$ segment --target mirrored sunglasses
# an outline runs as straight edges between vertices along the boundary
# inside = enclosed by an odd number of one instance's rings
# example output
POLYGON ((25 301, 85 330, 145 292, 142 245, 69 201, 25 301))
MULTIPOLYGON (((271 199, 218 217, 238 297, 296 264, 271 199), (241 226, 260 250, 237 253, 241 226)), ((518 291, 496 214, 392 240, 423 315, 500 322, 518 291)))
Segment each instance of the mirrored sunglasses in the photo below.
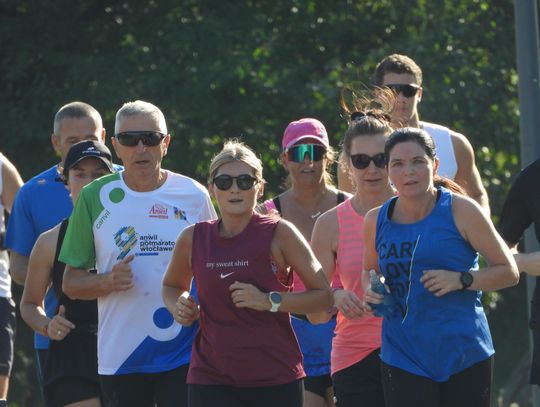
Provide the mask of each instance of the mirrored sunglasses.
POLYGON ((385 168, 387 163, 386 164, 386 159, 384 153, 380 153, 373 156, 370 156, 366 154, 356 154, 350 156, 353 166, 358 169, 364 169, 368 167, 371 161, 373 161, 374 165, 379 168, 385 168))
POLYGON ((289 161, 297 162, 300 163, 304 161, 306 154, 308 154, 309 159, 312 161, 319 161, 324 157, 326 153, 326 149, 324 146, 317 144, 300 144, 292 147, 287 150, 287 156, 289 161))
POLYGON ((159 132, 153 131, 130 131, 128 132, 122 132, 115 135, 116 138, 121 145, 131 147, 138 145, 140 140, 146 146, 158 146, 165 137, 165 134, 159 132))
POLYGON ((409 98, 412 97, 417 94, 417 93, 420 88, 421 87, 415 84, 387 84, 385 86, 393 91, 397 94, 401 94, 405 97, 409 98))
POLYGON ((213 178, 212 183, 219 189, 225 191, 230 189, 233 184, 233 180, 236 180, 236 183, 239 189, 244 190, 248 190, 252 188, 258 181, 258 179, 248 174, 243 174, 236 177, 233 177, 229 175, 223 174, 213 178))

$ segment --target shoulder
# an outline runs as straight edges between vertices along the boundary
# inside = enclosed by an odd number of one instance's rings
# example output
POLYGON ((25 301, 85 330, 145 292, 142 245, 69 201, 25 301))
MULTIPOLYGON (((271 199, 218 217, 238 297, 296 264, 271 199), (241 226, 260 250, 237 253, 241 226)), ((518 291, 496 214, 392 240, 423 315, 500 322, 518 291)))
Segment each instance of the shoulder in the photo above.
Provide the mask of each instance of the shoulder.
POLYGON ((330 233, 338 229, 338 208, 345 203, 343 203, 327 211, 320 216, 317 220, 315 224, 314 231, 316 227, 317 228, 323 228, 324 233, 330 233))
MULTIPOLYGON (((197 225, 200 225, 200 223, 192 225, 191 225, 183 229, 181 233, 179 235, 176 241, 180 244, 187 244, 187 243, 191 244, 193 240, 194 232, 197 225)), ((201 222, 204 223, 208 223, 206 222, 201 222)))
POLYGON ((167 170, 166 171, 172 184, 180 186, 184 188, 189 188, 195 191, 199 191, 206 194, 207 192, 206 187, 199 182, 194 179, 184 175, 167 170))
POLYGON ((383 206, 379 206, 368 211, 365 216, 364 219, 364 228, 374 227, 376 224, 378 218, 383 206))
POLYGON ((464 217, 468 220, 475 220, 472 218, 477 218, 480 216, 485 219, 485 215, 483 210, 477 202, 470 197, 459 194, 453 193, 447 190, 447 193, 451 195, 452 203, 452 211, 455 217, 464 217))
POLYGON ((450 130, 450 136, 455 150, 457 154, 461 153, 462 154, 474 154, 473 150, 472 145, 465 135, 452 130, 450 130))
POLYGON ((60 223, 54 227, 40 234, 34 246, 33 252, 35 252, 43 254, 50 253, 54 254, 57 247, 60 227, 60 223))

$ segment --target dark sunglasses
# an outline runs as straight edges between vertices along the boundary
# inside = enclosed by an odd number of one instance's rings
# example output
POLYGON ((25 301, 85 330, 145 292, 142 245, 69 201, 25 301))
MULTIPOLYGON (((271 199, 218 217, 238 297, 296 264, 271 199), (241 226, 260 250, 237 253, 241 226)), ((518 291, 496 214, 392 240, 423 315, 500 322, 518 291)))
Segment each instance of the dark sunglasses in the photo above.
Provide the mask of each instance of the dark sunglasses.
POLYGON ((408 98, 412 97, 417 94, 417 93, 420 88, 421 87, 415 84, 387 84, 389 85, 384 85, 388 88, 393 91, 397 94, 403 94, 403 96, 408 98))
POLYGON ((297 162, 300 163, 304 161, 306 153, 308 154, 310 161, 319 161, 324 157, 326 153, 326 149, 324 146, 316 144, 300 144, 292 147, 287 150, 287 156, 289 161, 297 162))
POLYGON ((247 191, 253 187, 258 181, 258 179, 248 174, 243 174, 236 177, 233 177, 229 175, 223 174, 213 178, 212 182, 217 188, 223 191, 229 190, 233 184, 233 180, 236 180, 236 183, 239 189, 247 191))
POLYGON ((122 132, 115 135, 116 138, 121 145, 131 147, 138 145, 140 140, 146 146, 158 146, 165 137, 165 134, 155 131, 130 131, 128 132, 122 132))
POLYGON ((376 167, 381 168, 385 168, 387 163, 384 153, 379 153, 374 156, 370 156, 365 154, 356 154, 350 156, 353 166, 358 169, 364 169, 368 167, 372 160, 376 167))

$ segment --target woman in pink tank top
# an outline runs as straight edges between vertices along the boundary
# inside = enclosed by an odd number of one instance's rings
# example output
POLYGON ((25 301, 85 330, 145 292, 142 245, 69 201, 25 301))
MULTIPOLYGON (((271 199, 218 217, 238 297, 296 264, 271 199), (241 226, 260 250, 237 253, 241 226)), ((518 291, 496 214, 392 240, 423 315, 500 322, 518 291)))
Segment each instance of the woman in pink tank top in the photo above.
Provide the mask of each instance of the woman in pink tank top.
MULTIPOLYGON (((319 217, 313 231, 311 245, 329 280, 339 276, 344 289, 334 290, 334 303, 338 311, 337 324, 332 345, 331 368, 338 407, 360 406, 385 407, 381 381, 379 353, 381 342, 382 319, 365 312, 363 301, 362 270, 364 245, 363 238, 363 217, 367 211, 382 204, 395 193, 389 182, 384 155, 385 138, 392 132, 387 115, 393 105, 393 95, 385 92, 379 97, 382 109, 369 109, 371 98, 353 98, 351 109, 342 98, 342 105, 350 120, 342 142, 341 164, 356 187, 355 196, 319 217)), ((329 318, 329 314, 325 312, 307 316, 313 323, 325 323, 329 318)))
POLYGON ((200 319, 200 328, 194 341, 188 377, 188 405, 193 407, 234 406, 272 407, 276 406, 301 407, 303 402, 303 370, 301 353, 290 323, 290 313, 320 312, 331 307, 332 299, 331 291, 320 266, 306 241, 293 225, 277 217, 260 215, 253 210, 263 191, 262 164, 251 149, 238 141, 228 141, 211 162, 209 174, 209 193, 216 200, 221 216, 218 220, 198 223, 185 229, 177 240, 171 261, 163 281, 163 300, 176 321, 183 326, 190 326, 195 319, 200 319), (292 267, 298 273, 306 288, 303 292, 291 293, 289 279, 285 271, 292 267), (196 284, 198 297, 189 296, 192 277, 196 284))

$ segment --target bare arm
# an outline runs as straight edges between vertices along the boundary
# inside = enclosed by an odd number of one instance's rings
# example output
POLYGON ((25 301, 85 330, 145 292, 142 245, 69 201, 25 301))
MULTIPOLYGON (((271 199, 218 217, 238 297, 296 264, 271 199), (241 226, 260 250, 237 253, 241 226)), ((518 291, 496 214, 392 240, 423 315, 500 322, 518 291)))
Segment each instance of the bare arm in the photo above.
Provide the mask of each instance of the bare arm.
MULTIPOLYGON (((496 290, 515 285, 519 280, 519 272, 511 252, 496 230, 491 221, 483 210, 476 204, 466 197, 454 195, 452 208, 456 224, 461 234, 471 245, 477 251, 484 257, 488 266, 474 272, 474 280, 469 290, 496 290)), ((459 273, 453 271, 437 270, 430 270, 425 272, 421 279, 425 287, 437 296, 443 295, 451 291, 462 289, 459 273)))
POLYGON ((59 228, 56 227, 40 235, 30 255, 27 279, 25 284, 20 306, 21 316, 25 321, 33 330, 54 340, 63 340, 68 333, 75 327, 73 323, 64 317, 64 307, 60 307, 58 314, 51 319, 46 316, 43 304, 45 295, 50 285, 52 278, 52 272, 59 228))
POLYGON ((489 201, 487 193, 482 183, 481 177, 475 163, 474 151, 470 143, 464 135, 455 132, 451 132, 453 146, 455 151, 458 168, 455 178, 455 182, 464 188, 468 195, 470 197, 479 203, 489 217, 490 214, 489 201))
POLYGON ((1 198, 4 208, 9 212, 11 212, 12 206, 17 192, 23 184, 23 181, 16 168, 6 157, 3 157, 2 164, 2 185, 3 185, 1 198))
POLYGON ((14 251, 10 251, 10 273, 12 278, 16 283, 20 285, 24 285, 25 283, 28 268, 29 258, 18 253, 14 251))
POLYGON ((383 295, 376 293, 371 290, 370 283, 369 271, 374 270, 378 273, 380 272, 379 268, 378 259, 375 242, 376 230, 376 222, 380 208, 376 208, 369 211, 364 218, 364 252, 363 267, 362 282, 364 289, 364 299, 366 303, 377 304, 383 301, 383 295))
POLYGON ((191 258, 193 235, 194 226, 190 226, 182 231, 178 238, 168 267, 163 279, 162 286, 162 298, 167 308, 176 321, 185 326, 191 325, 195 320, 199 318, 199 308, 194 299, 189 294, 193 275, 191 267, 191 258))
POLYGON ((512 253, 515 261, 520 272, 524 272, 532 276, 540 276, 540 251, 538 251, 527 253, 519 253, 517 250, 517 243, 506 242, 512 253))
POLYGON ((133 288, 133 275, 130 264, 134 257, 133 255, 129 255, 120 262, 114 265, 111 272, 107 272, 98 274, 90 273, 89 270, 77 268, 67 265, 64 275, 62 288, 65 294, 74 299, 89 300, 104 296, 114 292, 127 290, 133 288))
MULTIPOLYGON (((277 226, 272 243, 272 255, 275 261, 283 267, 291 266, 305 285, 307 291, 292 293, 281 292, 282 301, 279 311, 305 314, 327 310, 331 307, 333 302, 330 287, 325 277, 320 264, 315 257, 308 244, 296 227, 289 222, 281 220, 277 226)), ((271 304, 267 293, 262 292, 250 284, 236 282, 231 285, 232 299, 236 306, 240 308, 244 307, 264 311, 270 310, 271 304)))

